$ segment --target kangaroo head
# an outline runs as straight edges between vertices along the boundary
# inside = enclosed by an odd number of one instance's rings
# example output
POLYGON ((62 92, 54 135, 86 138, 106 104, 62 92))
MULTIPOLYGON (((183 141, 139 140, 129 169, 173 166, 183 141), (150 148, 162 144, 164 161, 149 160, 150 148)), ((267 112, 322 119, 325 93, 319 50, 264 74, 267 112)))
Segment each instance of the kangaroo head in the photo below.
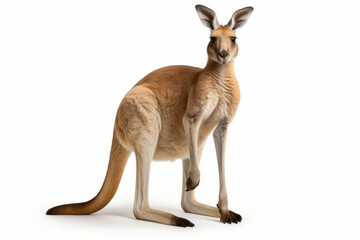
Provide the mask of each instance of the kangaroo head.
POLYGON ((210 60, 217 62, 220 64, 226 64, 230 62, 237 56, 238 50, 238 46, 236 42, 236 38, 235 31, 246 23, 254 8, 250 7, 242 8, 234 13, 227 25, 224 26, 219 24, 216 15, 214 11, 204 6, 200 5, 196 5, 196 9, 202 23, 211 30, 210 39, 207 49, 208 55, 210 60))

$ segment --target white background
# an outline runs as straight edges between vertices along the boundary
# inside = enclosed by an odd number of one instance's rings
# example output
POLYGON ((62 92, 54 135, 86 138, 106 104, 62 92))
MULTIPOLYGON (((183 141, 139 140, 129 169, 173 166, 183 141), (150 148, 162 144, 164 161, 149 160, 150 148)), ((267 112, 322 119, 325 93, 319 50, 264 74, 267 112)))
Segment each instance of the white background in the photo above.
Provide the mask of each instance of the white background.
MULTIPOLYGON (((280 1, 69 1, 37 1, 1 1, 0 6, 0 127, 1 233, 8 239, 36 237, 42 239, 96 239, 108 237, 115 239, 150 237, 180 239, 215 237, 237 239, 358 239, 359 211, 359 87, 358 7, 354 1, 280 1), (237 115, 230 128, 228 139, 226 166, 230 209, 243 215, 243 222, 236 225, 225 225, 212 218, 183 213, 180 204, 182 168, 180 162, 153 162, 150 185, 150 206, 187 218, 195 224, 194 228, 184 229, 136 220, 132 214, 135 180, 135 166, 134 155, 130 158, 116 196, 104 210, 89 216, 45 216, 46 210, 54 205, 88 200, 96 194, 100 188, 106 171, 116 110, 125 93, 146 74, 162 66, 180 64, 202 67, 207 63, 206 48, 209 32, 201 23, 193 7, 199 2, 217 11, 219 23, 226 24, 235 10, 251 5, 255 9, 248 23, 238 32, 239 55, 235 62, 235 70, 241 89, 242 97, 237 115)), ((205 148, 200 168, 202 176, 196 195, 201 202, 216 205, 218 197, 218 179, 216 158, 211 137, 205 148)))

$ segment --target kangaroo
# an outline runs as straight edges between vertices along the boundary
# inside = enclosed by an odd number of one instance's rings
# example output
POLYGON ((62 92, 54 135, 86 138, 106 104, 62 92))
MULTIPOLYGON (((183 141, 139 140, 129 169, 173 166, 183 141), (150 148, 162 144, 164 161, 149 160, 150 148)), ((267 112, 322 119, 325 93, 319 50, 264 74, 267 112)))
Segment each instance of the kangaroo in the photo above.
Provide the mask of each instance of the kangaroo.
POLYGON ((211 30, 210 41, 207 48, 208 61, 204 69, 187 66, 169 66, 153 71, 137 83, 125 96, 120 104, 116 116, 111 150, 107 173, 102 187, 97 195, 87 202, 63 205, 51 208, 47 211, 46 215, 83 215, 97 212, 108 204, 115 194, 119 184, 126 164, 130 154, 135 151, 136 161, 136 186, 133 213, 137 219, 184 227, 194 227, 193 223, 186 219, 178 217, 172 214, 149 207, 148 194, 151 160, 169 160, 182 159, 183 167, 183 181, 181 205, 185 212, 204 215, 219 218, 222 223, 241 223, 242 217, 238 214, 229 210, 225 178, 225 145, 228 126, 232 120, 239 104, 240 96, 239 86, 234 74, 234 60, 238 53, 235 31, 246 23, 253 10, 252 6, 243 8, 234 13, 226 26, 220 25, 214 11, 202 5, 196 5, 196 10, 202 23, 211 30), (211 132, 213 132, 218 164, 220 186, 218 203, 216 207, 200 203, 195 199, 194 192, 200 181, 199 163, 205 142, 211 132))

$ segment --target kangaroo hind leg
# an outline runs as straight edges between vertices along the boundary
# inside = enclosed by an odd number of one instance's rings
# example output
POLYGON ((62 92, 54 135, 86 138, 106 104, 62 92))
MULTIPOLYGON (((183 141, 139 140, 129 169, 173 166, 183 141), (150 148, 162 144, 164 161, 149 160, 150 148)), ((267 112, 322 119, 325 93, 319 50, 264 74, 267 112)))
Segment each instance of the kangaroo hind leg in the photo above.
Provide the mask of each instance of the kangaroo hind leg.
POLYGON ((181 218, 169 213, 150 208, 148 200, 149 181, 150 169, 152 158, 154 152, 155 144, 148 143, 141 149, 135 151, 136 159, 136 185, 134 205, 133 211, 136 218, 141 220, 145 220, 170 225, 185 227, 192 227, 195 225, 186 219, 181 218))
POLYGON ((150 169, 154 154, 156 149, 161 128, 161 119, 158 101, 152 90, 142 86, 136 86, 125 97, 121 104, 119 113, 121 117, 119 126, 123 129, 125 139, 127 139, 135 153, 136 159, 136 183, 135 196, 133 210, 134 215, 137 219, 172 225, 185 227, 190 226, 194 226, 190 221, 176 216, 169 213, 153 209, 149 205, 148 197, 150 169))

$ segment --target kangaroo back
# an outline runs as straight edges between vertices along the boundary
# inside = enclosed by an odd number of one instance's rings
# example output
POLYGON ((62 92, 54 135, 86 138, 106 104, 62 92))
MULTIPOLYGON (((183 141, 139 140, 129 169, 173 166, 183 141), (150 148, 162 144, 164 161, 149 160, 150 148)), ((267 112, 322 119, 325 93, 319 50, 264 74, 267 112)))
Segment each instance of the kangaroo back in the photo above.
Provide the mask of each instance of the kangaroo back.
POLYGON ((99 211, 109 203, 115 194, 117 190, 119 184, 130 153, 130 152, 123 147, 120 143, 116 136, 116 131, 114 131, 111 150, 109 163, 107 173, 102 187, 98 194, 92 199, 86 202, 81 203, 67 204, 54 207, 48 210, 46 214, 49 215, 85 215, 93 213, 99 211))

